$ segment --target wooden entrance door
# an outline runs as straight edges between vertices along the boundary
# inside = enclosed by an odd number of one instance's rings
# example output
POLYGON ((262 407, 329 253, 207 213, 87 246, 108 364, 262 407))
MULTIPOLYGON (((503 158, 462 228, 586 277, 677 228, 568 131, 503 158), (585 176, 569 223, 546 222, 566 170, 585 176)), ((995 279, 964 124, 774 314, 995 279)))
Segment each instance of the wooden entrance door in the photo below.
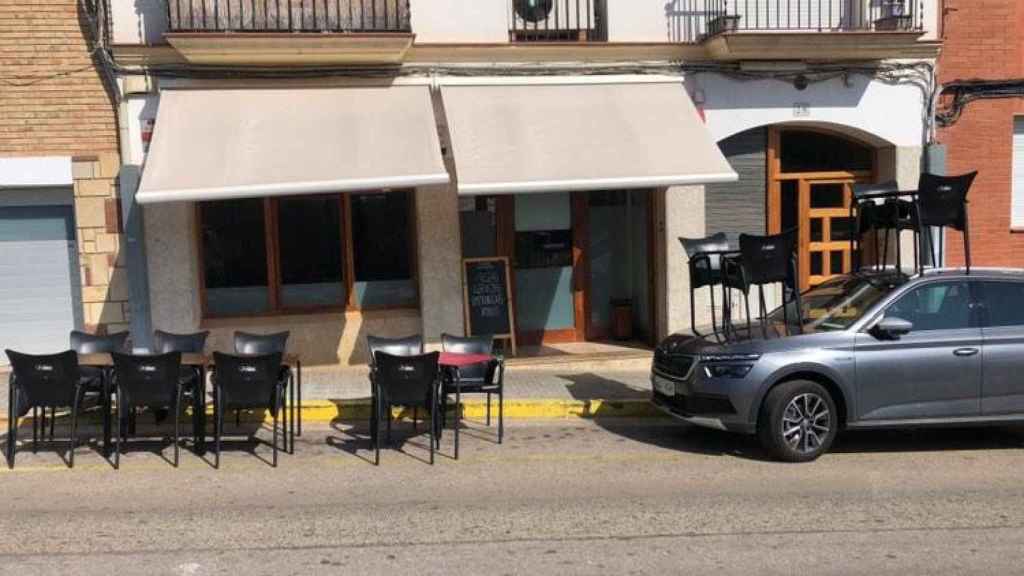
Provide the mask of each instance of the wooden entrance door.
MULTIPOLYGON (((815 286, 837 275, 851 272, 853 259, 850 247, 850 207, 852 200, 852 187, 855 182, 874 182, 877 163, 872 150, 867 167, 863 161, 847 170, 834 162, 824 170, 805 169, 787 172, 783 170, 780 128, 769 129, 768 164, 768 228, 770 235, 794 228, 798 229, 798 260, 801 291, 815 286)), ((861 146, 855 144, 843 143, 848 146, 861 146)))

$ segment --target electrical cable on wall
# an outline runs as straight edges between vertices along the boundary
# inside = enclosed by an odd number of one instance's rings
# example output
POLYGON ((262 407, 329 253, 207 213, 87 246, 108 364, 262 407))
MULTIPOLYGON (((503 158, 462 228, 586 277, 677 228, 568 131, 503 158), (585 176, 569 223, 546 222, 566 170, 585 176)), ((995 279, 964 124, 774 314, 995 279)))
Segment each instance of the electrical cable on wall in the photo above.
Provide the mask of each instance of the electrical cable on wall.
POLYGON ((941 127, 949 127, 957 122, 965 109, 970 103, 978 100, 991 99, 1024 98, 1024 79, 1008 79, 1004 80, 968 80, 956 81, 945 84, 942 88, 941 97, 949 99, 947 103, 936 112, 936 120, 941 127))

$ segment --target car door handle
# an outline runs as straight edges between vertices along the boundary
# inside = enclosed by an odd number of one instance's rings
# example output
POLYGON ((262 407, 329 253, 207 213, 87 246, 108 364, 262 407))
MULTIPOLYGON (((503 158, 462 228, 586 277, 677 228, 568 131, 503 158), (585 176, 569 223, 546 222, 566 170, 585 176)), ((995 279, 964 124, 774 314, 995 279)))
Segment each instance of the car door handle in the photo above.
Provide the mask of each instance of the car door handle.
POLYGON ((959 348, 953 351, 954 356, 965 357, 974 356, 979 352, 979 348, 959 348))

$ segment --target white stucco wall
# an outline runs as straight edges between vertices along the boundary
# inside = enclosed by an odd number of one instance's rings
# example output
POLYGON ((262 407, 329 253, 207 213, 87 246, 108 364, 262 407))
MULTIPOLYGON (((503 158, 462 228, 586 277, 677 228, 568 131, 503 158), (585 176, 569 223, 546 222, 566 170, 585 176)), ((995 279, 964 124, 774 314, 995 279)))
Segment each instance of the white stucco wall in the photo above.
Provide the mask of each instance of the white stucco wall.
POLYGON ((162 41, 162 35, 167 29, 167 15, 166 0, 112 0, 110 4, 112 20, 112 31, 113 43, 122 44, 158 43, 162 41))
POLYGON ((509 23, 511 8, 508 0, 414 0, 410 3, 412 27, 417 43, 439 43, 443 42, 476 43, 509 43, 509 23))
POLYGON ((857 135, 875 145, 918 146, 922 144, 925 109, 923 95, 919 88, 910 84, 890 84, 861 75, 849 75, 849 86, 840 78, 812 84, 802 91, 798 90, 789 82, 774 80, 738 80, 718 74, 701 73, 686 77, 690 93, 704 98, 702 106, 708 126, 716 142, 748 129, 772 124, 809 122, 849 127, 852 135, 857 135))
POLYGON ((608 17, 608 40, 612 42, 665 42, 670 41, 668 11, 675 2, 667 2, 663 0, 606 0, 608 17))

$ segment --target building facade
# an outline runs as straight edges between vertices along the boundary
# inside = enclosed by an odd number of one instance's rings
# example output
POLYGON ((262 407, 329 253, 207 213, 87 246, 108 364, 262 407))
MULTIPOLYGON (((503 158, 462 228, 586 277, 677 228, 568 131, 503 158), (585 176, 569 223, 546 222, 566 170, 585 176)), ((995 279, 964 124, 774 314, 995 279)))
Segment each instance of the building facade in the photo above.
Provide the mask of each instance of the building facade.
POLYGON ((151 326, 178 332, 210 329, 212 348, 230 348, 231 332, 291 330, 290 346, 312 364, 365 363, 365 334, 396 336, 419 332, 435 344, 442 333, 465 333, 463 260, 484 257, 507 257, 519 344, 602 340, 618 334, 644 343, 689 326, 690 299, 686 260, 679 238, 724 233, 764 233, 799 227, 803 286, 850 269, 845 216, 853 182, 897 179, 903 187, 914 187, 931 134, 932 69, 939 49, 936 2, 803 0, 767 8, 759 2, 592 0, 347 0, 339 2, 231 0, 113 3, 110 50, 121 72, 124 174, 142 174, 130 188, 144 218, 138 241, 145 258, 146 312, 151 326))
POLYGON ((95 45, 77 0, 12 1, 0 2, 0 276, 0 347, 39 352, 67 347, 68 331, 75 328, 101 332, 125 329, 129 319, 127 277, 120 250, 122 243, 116 180, 121 164, 118 142, 116 101, 90 55, 95 45))
MULTIPOLYGON (((944 48, 938 63, 942 85, 950 85, 940 102, 940 114, 949 117, 948 125, 939 130, 938 139, 945 146, 949 174, 979 171, 968 198, 973 260, 989 266, 1024 267, 1024 83, 1019 82, 1024 75, 1024 6, 1014 0, 980 3, 961 0, 947 0, 942 29, 944 48), (973 81, 1010 81, 1017 80, 1015 92, 1004 97, 973 100, 961 107, 953 103, 957 95, 992 93, 992 86, 972 86, 973 81)), ((959 233, 951 232, 947 238, 949 265, 959 265, 964 262, 959 233)))

